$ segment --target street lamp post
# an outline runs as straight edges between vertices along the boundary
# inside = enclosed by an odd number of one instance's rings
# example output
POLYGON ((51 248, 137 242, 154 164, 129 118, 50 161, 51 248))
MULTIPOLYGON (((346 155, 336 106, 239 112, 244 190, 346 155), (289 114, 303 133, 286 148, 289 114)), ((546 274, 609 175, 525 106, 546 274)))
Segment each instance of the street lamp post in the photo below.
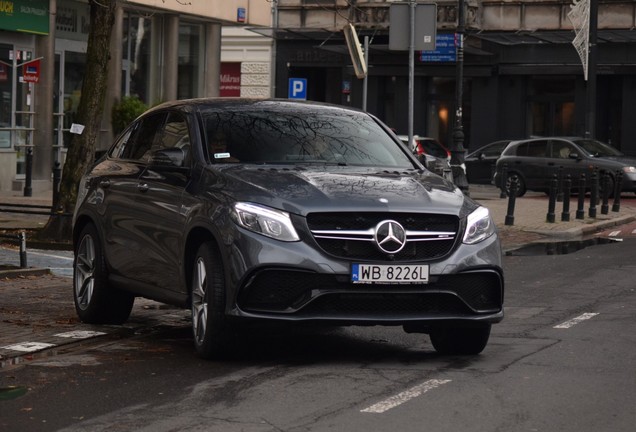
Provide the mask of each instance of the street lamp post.
POLYGON ((462 102, 463 94, 463 79, 464 43, 465 22, 464 11, 464 0, 458 0, 458 20, 456 36, 456 53, 457 57, 456 64, 456 85, 455 104, 456 108, 455 119, 455 123, 453 133, 453 144, 451 147, 451 159, 450 163, 453 176, 453 180, 455 184, 465 195, 469 195, 469 186, 467 181, 465 163, 465 150, 463 146, 464 139, 463 124, 462 118, 463 114, 462 102))

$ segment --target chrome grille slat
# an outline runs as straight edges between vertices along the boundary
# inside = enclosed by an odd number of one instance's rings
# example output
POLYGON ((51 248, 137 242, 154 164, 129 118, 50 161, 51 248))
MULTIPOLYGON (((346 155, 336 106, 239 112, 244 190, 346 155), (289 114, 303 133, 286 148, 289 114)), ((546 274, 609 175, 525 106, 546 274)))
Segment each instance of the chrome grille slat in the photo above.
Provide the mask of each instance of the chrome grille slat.
POLYGON ((320 213, 308 215, 307 220, 312 236, 326 253, 336 256, 349 259, 374 260, 418 260, 437 259, 449 254, 455 244, 459 228, 459 219, 453 215, 374 213, 353 214, 341 213, 320 213), (404 250, 400 251, 392 256, 379 250, 375 243, 375 229, 379 222, 389 220, 395 220, 404 227, 406 238, 404 250), (421 229, 431 226, 431 230, 421 229), (357 225, 361 229, 353 229, 357 225), (433 247, 424 245, 438 245, 433 247))

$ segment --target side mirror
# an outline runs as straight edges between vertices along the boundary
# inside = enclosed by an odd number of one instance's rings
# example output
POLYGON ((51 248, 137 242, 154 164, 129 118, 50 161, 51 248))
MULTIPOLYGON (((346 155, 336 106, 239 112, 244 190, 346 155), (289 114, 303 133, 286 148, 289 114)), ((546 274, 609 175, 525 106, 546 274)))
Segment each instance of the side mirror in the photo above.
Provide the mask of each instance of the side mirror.
POLYGON ((578 153, 572 152, 573 153, 569 153, 568 157, 571 159, 581 160, 579 159, 581 159, 578 153))
POLYGON ((157 151, 152 154, 150 161, 150 165, 158 167, 173 168, 183 168, 185 164, 186 157, 186 153, 183 148, 172 147, 174 148, 162 149, 157 151))

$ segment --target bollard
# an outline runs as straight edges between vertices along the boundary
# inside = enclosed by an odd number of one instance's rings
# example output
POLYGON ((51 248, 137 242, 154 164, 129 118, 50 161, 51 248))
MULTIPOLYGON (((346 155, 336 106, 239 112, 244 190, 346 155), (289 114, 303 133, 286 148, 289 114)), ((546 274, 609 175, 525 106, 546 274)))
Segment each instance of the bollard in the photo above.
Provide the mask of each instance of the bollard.
POLYGON ((610 191, 609 192, 610 175, 606 170, 602 175, 602 197, 601 214, 608 214, 609 210, 609 204, 608 206, 610 191))
POLYGON ((549 201, 548 212, 545 220, 549 223, 555 223, 555 212, 558 183, 557 175, 555 174, 550 182, 549 195, 549 201))
POLYGON ((563 183, 564 179, 563 172, 564 168, 563 166, 559 166, 557 170, 558 180, 557 199, 556 197, 557 202, 562 202, 563 200, 563 183))
POLYGON ((20 268, 27 268, 26 242, 26 235, 24 231, 22 231, 18 236, 20 244, 20 253, 19 251, 20 259, 20 268))
POLYGON ((586 178, 585 174, 581 174, 579 182, 578 195, 578 202, 576 214, 576 219, 584 219, 585 214, 584 207, 585 203, 586 183, 586 178))
POLYGON ((563 182, 563 205, 561 217, 561 221, 570 221, 570 203, 571 181, 571 177, 568 173, 563 182))
POLYGON ((594 167, 591 176, 590 180, 591 184, 590 205, 588 213, 589 217, 596 218, 597 215, 596 206, 598 198, 598 178, 597 167, 594 167))
POLYGON ((27 151, 26 157, 25 180, 25 185, 23 195, 26 197, 32 197, 32 176, 33 154, 33 149, 29 147, 27 151))
POLYGON ((53 211, 57 211, 59 203, 60 186, 61 180, 61 165, 59 161, 56 161, 53 170, 53 180, 52 203, 52 207, 53 211))
POLYGON ((507 163, 502 164, 501 178, 500 183, 501 187, 500 198, 506 198, 507 196, 506 186, 507 182, 507 163))
POLYGON ((621 170, 617 170, 616 174, 616 178, 614 194, 614 199, 612 209, 613 212, 620 212, 620 203, 622 187, 623 176, 623 172, 621 170))
POLYGON ((514 225, 514 210, 517 191, 518 182, 518 178, 514 175, 511 179, 510 186, 509 197, 507 212, 505 219, 505 225, 514 225))

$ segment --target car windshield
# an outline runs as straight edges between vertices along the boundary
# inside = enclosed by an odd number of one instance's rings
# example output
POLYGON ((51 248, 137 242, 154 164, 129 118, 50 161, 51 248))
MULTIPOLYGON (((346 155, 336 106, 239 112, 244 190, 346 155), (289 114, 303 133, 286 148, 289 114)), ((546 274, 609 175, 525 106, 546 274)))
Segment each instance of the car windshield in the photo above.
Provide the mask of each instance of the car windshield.
POLYGON ((411 169, 415 167, 403 148, 370 116, 361 113, 339 109, 313 109, 297 103, 287 106, 277 106, 276 110, 270 110, 267 105, 253 106, 242 106, 203 109, 201 113, 204 123, 207 147, 211 159, 220 162, 240 161, 241 163, 274 164, 284 163, 289 164, 305 163, 394 167, 411 169), (217 144, 218 136, 222 136, 223 144, 217 144))
POLYGON ((623 153, 622 153, 613 147, 599 141, 588 139, 582 139, 574 141, 574 142, 581 147, 591 156, 598 157, 619 156, 623 156, 623 153))

